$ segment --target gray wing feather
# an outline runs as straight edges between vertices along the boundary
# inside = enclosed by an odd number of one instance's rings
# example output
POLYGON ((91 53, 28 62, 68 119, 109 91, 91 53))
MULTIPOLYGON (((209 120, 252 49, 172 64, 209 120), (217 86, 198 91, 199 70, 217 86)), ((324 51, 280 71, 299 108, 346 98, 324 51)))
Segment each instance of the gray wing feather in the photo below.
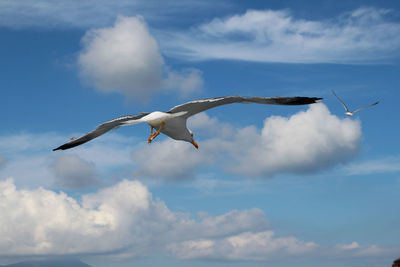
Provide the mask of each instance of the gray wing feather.
POLYGON ((122 125, 127 125, 124 123, 129 122, 131 122, 135 120, 138 120, 145 116, 149 114, 150 113, 139 113, 141 114, 134 115, 130 115, 114 119, 101 124, 95 130, 91 131, 84 135, 78 138, 72 140, 54 149, 53 150, 53 151, 60 150, 64 150, 80 145, 89 141, 113 129, 117 128, 122 125))
POLYGON ((337 99, 341 102, 347 112, 350 112, 347 106, 336 94, 332 89, 332 92, 337 99))
POLYGON ((184 111, 188 112, 182 116, 187 118, 193 115, 212 108, 223 105, 235 103, 255 103, 262 104, 285 105, 301 105, 310 104, 318 102, 322 100, 322 98, 312 97, 253 97, 231 96, 227 96, 223 97, 220 97, 204 99, 191 101, 174 107, 167 112, 174 113, 184 111))
POLYGON ((378 104, 379 102, 380 101, 376 102, 372 104, 365 106, 361 107, 357 109, 352 113, 354 113, 366 108, 371 107, 378 104))

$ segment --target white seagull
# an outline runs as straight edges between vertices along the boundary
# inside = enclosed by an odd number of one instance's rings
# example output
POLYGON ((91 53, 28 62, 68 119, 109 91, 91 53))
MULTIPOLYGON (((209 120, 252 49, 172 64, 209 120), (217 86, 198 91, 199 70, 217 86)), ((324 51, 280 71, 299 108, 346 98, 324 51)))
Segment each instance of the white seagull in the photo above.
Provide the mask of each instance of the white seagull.
POLYGON ((130 115, 117 118, 101 124, 94 130, 78 138, 73 138, 68 142, 52 150, 65 150, 83 144, 113 129, 123 126, 132 125, 144 122, 148 123, 151 128, 151 134, 148 140, 149 145, 161 132, 175 140, 182 140, 191 143, 198 149, 198 145, 193 138, 193 133, 187 128, 186 123, 187 119, 191 116, 211 108, 226 104, 239 103, 254 103, 263 104, 286 105, 302 105, 315 103, 321 101, 322 98, 312 97, 253 97, 231 96, 225 96, 191 101, 174 107, 166 112, 155 111, 150 113, 145 112, 135 115, 130 115), (155 133, 152 129, 156 129, 155 133))
POLYGON ((365 106, 359 108, 353 111, 350 111, 343 101, 337 96, 333 90, 332 91, 332 92, 336 97, 342 104, 344 107, 346 111, 346 113, 345 114, 350 117, 351 116, 355 115, 353 114, 361 110, 375 105, 379 103, 379 101, 375 102, 375 103, 365 106))

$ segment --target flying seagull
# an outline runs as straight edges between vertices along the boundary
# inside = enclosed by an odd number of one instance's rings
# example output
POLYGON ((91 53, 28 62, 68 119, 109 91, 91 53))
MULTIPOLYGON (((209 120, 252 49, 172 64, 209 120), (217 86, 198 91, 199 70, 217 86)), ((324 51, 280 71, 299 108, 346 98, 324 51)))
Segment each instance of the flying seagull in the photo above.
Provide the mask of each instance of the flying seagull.
POLYGON ((312 97, 253 97, 231 96, 220 97, 203 99, 191 101, 174 107, 166 112, 155 111, 150 113, 145 112, 135 115, 130 115, 117 118, 101 124, 94 130, 78 138, 73 138, 68 142, 52 150, 65 150, 83 144, 113 129, 123 126, 132 125, 144 122, 148 123, 151 128, 151 133, 148 141, 149 145, 161 132, 175 140, 182 140, 191 143, 198 149, 198 144, 194 141, 192 131, 186 127, 186 122, 189 117, 208 109, 227 104, 238 103, 254 103, 263 104, 286 105, 302 105, 315 103, 321 101, 322 98, 312 97), (157 131, 153 132, 154 128, 157 131))
POLYGON ((336 97, 342 104, 344 107, 346 111, 346 113, 345 114, 350 117, 351 116, 355 115, 353 114, 361 110, 375 105, 379 103, 379 101, 375 102, 375 103, 365 106, 359 108, 353 111, 350 111, 343 101, 337 96, 333 90, 332 91, 332 92, 336 97))

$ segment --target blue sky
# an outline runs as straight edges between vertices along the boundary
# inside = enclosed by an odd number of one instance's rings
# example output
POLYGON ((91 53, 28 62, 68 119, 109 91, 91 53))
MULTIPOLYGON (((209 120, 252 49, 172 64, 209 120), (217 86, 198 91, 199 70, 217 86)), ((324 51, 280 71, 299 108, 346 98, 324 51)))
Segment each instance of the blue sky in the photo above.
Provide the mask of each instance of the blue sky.
POLYGON ((398 1, 220 1, 216 4, 211 1, 86 1, 4 1, 0 2, 0 200, 0 263, 14 262, 30 258, 64 256, 78 257, 93 266, 206 266, 322 266, 388 266, 400 255, 399 226, 400 155, 396 119, 400 64, 400 7, 398 1), (50 151, 71 138, 86 133, 105 121, 124 115, 156 110, 165 111, 176 105, 190 100, 225 95, 268 96, 309 96, 324 97, 323 103, 294 107, 235 104, 216 108, 191 118, 188 123, 200 148, 161 136, 148 146, 149 126, 144 124, 120 128, 79 147, 66 151, 50 151), (379 105, 347 118, 341 104, 332 94, 333 89, 352 109, 378 101, 379 105))

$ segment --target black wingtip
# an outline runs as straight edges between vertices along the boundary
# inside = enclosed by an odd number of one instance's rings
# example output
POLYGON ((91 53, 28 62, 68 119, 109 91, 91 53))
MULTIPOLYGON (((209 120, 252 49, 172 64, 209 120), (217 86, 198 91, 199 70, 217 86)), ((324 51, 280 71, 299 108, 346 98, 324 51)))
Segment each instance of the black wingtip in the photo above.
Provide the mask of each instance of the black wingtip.
POLYGON ((53 151, 60 150, 65 150, 75 147, 84 143, 88 141, 86 140, 82 141, 82 139, 75 139, 58 147, 54 149, 53 150, 53 151))
POLYGON ((286 105, 301 105, 312 104, 316 103, 321 102, 323 98, 315 97, 291 97, 293 98, 288 98, 287 102, 286 100, 286 105))
POLYGON ((68 143, 64 144, 52 150, 54 151, 61 150, 65 150, 75 146, 76 145, 72 145, 68 143))

